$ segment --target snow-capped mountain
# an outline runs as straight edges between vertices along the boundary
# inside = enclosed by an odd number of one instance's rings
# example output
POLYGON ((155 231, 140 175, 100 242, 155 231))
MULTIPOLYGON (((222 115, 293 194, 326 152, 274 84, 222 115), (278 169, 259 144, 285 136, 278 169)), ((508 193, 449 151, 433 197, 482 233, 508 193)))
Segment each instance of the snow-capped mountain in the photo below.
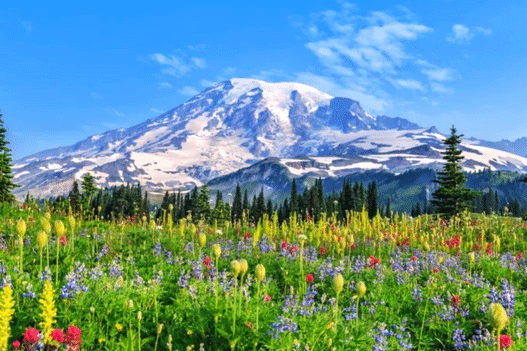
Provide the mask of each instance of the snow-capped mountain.
MULTIPOLYGON (((15 190, 18 197, 30 192, 38 196, 54 196, 69 192, 74 179, 80 180, 85 173, 90 172, 100 187, 139 182, 149 190, 187 189, 255 163, 267 157, 280 157, 286 165, 296 163, 290 159, 305 155, 313 156, 318 164, 329 165, 327 176, 337 175, 341 162, 337 156, 361 155, 360 160, 351 166, 347 160, 346 167, 356 171, 375 168, 399 172, 405 169, 441 163, 442 137, 435 128, 425 129, 400 117, 372 116, 363 110, 358 102, 347 98, 333 97, 307 85, 296 83, 269 83, 252 79, 231 79, 208 88, 185 103, 159 116, 129 128, 113 130, 90 137, 71 146, 47 150, 15 161, 13 167, 14 181, 24 186, 15 190)), ((527 172, 527 159, 516 155, 476 145, 463 145, 466 159, 463 165, 468 171, 485 168, 527 172)))

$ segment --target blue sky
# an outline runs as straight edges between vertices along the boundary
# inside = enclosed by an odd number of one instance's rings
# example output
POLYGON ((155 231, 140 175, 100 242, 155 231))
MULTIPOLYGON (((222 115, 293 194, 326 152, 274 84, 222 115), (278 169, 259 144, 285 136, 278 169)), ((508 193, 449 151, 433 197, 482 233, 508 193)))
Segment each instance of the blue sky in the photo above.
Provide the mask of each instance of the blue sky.
POLYGON ((513 140, 527 135, 527 110, 524 103, 527 92, 527 3, 523 1, 359 1, 352 3, 341 1, 283 1, 237 2, 201 1, 198 5, 144 3, 140 5, 117 5, 110 1, 102 2, 56 4, 52 2, 3 2, 0 6, 0 105, 14 160, 51 147, 70 145, 85 138, 111 129, 135 125, 183 103, 196 93, 217 82, 234 77, 257 78, 272 82, 295 81, 311 85, 334 96, 343 96, 358 100, 369 113, 404 117, 424 127, 435 125, 441 132, 448 133, 452 124, 466 136, 495 141, 505 138, 513 140))

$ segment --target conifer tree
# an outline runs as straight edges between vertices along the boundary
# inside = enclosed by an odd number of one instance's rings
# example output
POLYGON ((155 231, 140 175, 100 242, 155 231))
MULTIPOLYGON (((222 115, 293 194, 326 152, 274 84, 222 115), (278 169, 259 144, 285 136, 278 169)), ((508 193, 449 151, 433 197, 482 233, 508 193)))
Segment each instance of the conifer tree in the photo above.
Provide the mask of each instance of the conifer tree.
POLYGON ((2 119, 2 115, 0 112, 0 203, 6 203, 10 204, 15 202, 16 200, 11 191, 16 188, 21 186, 16 184, 12 181, 13 177, 11 168, 12 164, 11 153, 10 155, 11 150, 6 146, 10 143, 6 139, 5 135, 7 131, 4 127, 4 123, 2 119))
POLYGON ((241 188, 239 183, 237 183, 236 189, 233 201, 232 210, 231 215, 232 213, 232 218, 230 219, 234 222, 242 219, 243 211, 242 197, 241 188))
POLYGON ((68 196, 68 197, 73 213, 79 213, 80 211, 80 195, 79 186, 77 180, 75 180, 73 184, 72 190, 70 192, 68 196))
POLYGON ((444 214, 450 217, 460 213, 467 208, 469 208, 468 202, 474 199, 478 193, 464 186, 466 179, 459 164, 464 158, 461 154, 463 152, 456 147, 461 143, 461 135, 457 135, 454 126, 451 127, 451 136, 445 139, 444 143, 447 147, 443 154, 443 159, 447 161, 443 169, 444 170, 437 173, 437 179, 433 181, 438 184, 439 188, 432 194, 433 199, 431 201, 432 205, 435 206, 437 213, 444 214))
POLYGON ((197 210, 197 219, 204 219, 206 222, 210 217, 211 212, 210 203, 210 196, 207 184, 203 184, 200 191, 198 199, 197 210))

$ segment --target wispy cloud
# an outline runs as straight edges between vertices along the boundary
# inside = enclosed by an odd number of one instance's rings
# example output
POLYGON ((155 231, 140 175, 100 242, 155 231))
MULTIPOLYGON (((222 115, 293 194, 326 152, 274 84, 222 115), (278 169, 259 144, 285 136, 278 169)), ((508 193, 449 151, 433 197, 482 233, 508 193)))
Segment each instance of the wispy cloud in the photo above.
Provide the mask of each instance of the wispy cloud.
POLYGON ((120 112, 115 109, 112 109, 112 113, 117 116, 120 117, 124 117, 125 115, 124 113, 120 112))
POLYGON ((194 96, 200 93, 199 92, 197 89, 196 89, 190 86, 186 86, 182 89, 178 91, 183 95, 188 96, 194 96))
POLYGON ((166 111, 163 111, 156 108, 150 108, 150 112, 157 113, 155 114, 160 114, 164 112, 166 111))
POLYGON ((20 25, 21 23, 22 25, 28 33, 33 31, 33 28, 30 21, 20 21, 20 25))
POLYGON ((471 40, 478 34, 489 35, 492 33, 492 30, 481 27, 476 27, 472 29, 464 25, 460 24, 455 24, 452 28, 452 32, 446 39, 447 42, 453 43, 459 45, 466 44, 470 44, 471 40))
POLYGON ((160 82, 159 84, 158 82, 158 87, 161 88, 165 89, 170 88, 172 88, 172 85, 170 83, 166 82, 160 82))
POLYGON ((206 60, 202 58, 196 57, 189 57, 184 52, 180 55, 170 54, 171 55, 166 55, 159 53, 155 53, 149 56, 151 60, 163 66, 161 70, 162 73, 173 76, 179 78, 186 75, 194 69, 202 69, 207 67, 206 60))
POLYGON ((433 32, 432 28, 418 22, 406 8, 398 7, 395 13, 376 11, 364 16, 359 15, 356 6, 342 1, 340 11, 327 10, 312 14, 307 18, 297 17, 291 19, 291 24, 301 30, 305 37, 305 46, 317 57, 316 73, 309 74, 302 72, 297 74, 297 78, 331 87, 327 92, 334 95, 338 92, 367 104, 360 99, 367 99, 373 109, 383 108, 390 105, 390 91, 403 89, 421 94, 434 90, 432 85, 458 78, 453 68, 439 66, 431 63, 427 67, 418 62, 425 61, 421 52, 415 50, 419 41, 433 32))

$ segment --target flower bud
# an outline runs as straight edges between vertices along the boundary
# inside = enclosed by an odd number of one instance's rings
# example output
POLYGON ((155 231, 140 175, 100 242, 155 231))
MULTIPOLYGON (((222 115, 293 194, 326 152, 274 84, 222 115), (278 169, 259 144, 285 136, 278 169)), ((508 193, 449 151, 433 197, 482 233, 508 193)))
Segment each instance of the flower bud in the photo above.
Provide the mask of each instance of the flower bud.
POLYGON ((50 212, 46 212, 45 214, 45 218, 49 221, 51 218, 51 213, 50 212))
POLYGON ((157 334, 160 334, 162 331, 164 324, 160 324, 158 327, 157 332, 157 334))
POLYGON ((69 217, 68 215, 68 224, 71 229, 75 227, 75 219, 74 217, 70 215, 69 217))
POLYGON ((338 273, 334 276, 333 281, 333 287, 337 294, 339 294, 343 289, 344 284, 344 280, 341 274, 339 273, 338 273))
POLYGON ((214 244, 213 247, 213 253, 216 259, 218 259, 221 255, 221 246, 218 244, 214 244))
POLYGON ((37 243, 38 247, 42 249, 47 243, 47 235, 45 231, 40 231, 37 236, 37 243))
POLYGON ((19 219, 16 226, 17 232, 19 236, 23 238, 26 232, 26 228, 27 229, 25 221, 23 219, 19 219))
POLYGON ((231 262, 231 268, 232 272, 236 278, 239 274, 241 269, 240 264, 237 260, 235 260, 231 262))
POLYGON ((61 220, 57 220, 56 222, 55 220, 55 226, 54 224, 56 235, 57 233, 57 237, 61 237, 64 233, 65 229, 63 222, 61 220))
POLYGON ((244 274, 245 275, 248 269, 248 262, 244 259, 242 259, 238 262, 240 262, 240 271, 243 277, 244 274))
POLYGON ((498 335, 502 329, 507 325, 508 321, 508 317, 505 310, 501 304, 496 303, 492 303, 488 310, 488 317, 490 325, 497 331, 498 335))
POLYGON ((156 222, 153 220, 151 220, 149 224, 150 229, 153 230, 156 228, 156 222))
POLYGON ((137 316, 137 320, 140 321, 141 321, 142 317, 142 315, 141 311, 138 311, 137 316))
POLYGON ((206 244, 206 239, 207 239, 205 234, 203 233, 202 232, 199 236, 199 239, 198 239, 200 247, 203 248, 206 244))
POLYGON ((359 297, 362 298, 365 294, 367 290, 365 283, 362 281, 360 281, 357 285, 357 286, 356 290, 359 297))
POLYGON ((44 217, 43 216, 40 220, 42 230, 47 234, 50 234, 51 230, 51 226, 48 220, 44 217))
POLYGON ((468 255, 469 262, 473 263, 474 261, 475 263, 475 256, 474 252, 470 252, 468 255))
POLYGON ((266 272, 265 268, 262 264, 258 264, 256 267, 255 273, 255 277, 258 282, 261 282, 265 277, 266 272))
POLYGON ((129 305, 128 303, 130 309, 133 309, 133 300, 130 299, 129 301, 129 305))

